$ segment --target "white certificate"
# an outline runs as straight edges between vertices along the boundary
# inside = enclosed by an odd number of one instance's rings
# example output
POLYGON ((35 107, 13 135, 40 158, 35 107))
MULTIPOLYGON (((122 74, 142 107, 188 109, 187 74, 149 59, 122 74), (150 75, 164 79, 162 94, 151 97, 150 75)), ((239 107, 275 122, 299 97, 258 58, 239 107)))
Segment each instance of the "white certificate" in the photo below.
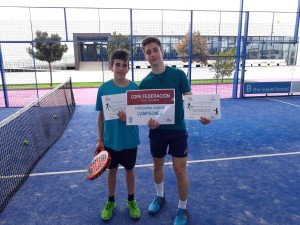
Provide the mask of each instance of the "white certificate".
POLYGON ((206 118, 213 119, 221 119, 220 97, 220 95, 218 94, 212 94, 210 95, 185 95, 184 107, 185 117, 186 119, 195 120, 199 120, 201 116, 208 117, 206 118))
POLYGON ((126 93, 122 94, 108 95, 102 96, 103 111, 104 113, 104 119, 107 120, 119 119, 118 115, 116 114, 120 111, 122 111, 126 112, 126 93))
POLYGON ((160 124, 175 124, 175 93, 174 89, 153 89, 149 90, 145 90, 127 91, 126 116, 126 125, 147 125, 150 118, 154 119, 160 124))

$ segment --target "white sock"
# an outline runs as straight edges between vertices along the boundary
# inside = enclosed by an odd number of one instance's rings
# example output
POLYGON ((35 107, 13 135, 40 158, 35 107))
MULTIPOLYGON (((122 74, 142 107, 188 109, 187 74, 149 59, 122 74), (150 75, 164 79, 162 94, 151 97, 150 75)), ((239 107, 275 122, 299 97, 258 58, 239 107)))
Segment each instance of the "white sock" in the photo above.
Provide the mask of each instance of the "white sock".
POLYGON ((182 201, 179 199, 179 201, 178 208, 182 209, 186 209, 187 201, 188 200, 182 201))
POLYGON ((157 191, 157 196, 162 197, 164 197, 164 183, 163 182, 159 184, 156 184, 155 182, 156 193, 157 191))

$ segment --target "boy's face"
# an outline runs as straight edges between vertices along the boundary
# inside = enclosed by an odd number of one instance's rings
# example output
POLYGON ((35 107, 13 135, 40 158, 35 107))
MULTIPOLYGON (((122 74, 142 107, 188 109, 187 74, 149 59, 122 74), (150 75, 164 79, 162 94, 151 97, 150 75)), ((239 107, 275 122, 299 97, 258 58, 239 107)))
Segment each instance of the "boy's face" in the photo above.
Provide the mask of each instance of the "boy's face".
POLYGON ((129 70, 129 66, 128 61, 126 61, 119 59, 114 59, 114 62, 112 67, 110 68, 114 74, 114 78, 125 78, 125 77, 129 70))
POLYGON ((154 42, 153 42, 144 46, 144 55, 145 59, 149 62, 151 66, 157 66, 161 63, 163 63, 163 52, 161 48, 154 42))

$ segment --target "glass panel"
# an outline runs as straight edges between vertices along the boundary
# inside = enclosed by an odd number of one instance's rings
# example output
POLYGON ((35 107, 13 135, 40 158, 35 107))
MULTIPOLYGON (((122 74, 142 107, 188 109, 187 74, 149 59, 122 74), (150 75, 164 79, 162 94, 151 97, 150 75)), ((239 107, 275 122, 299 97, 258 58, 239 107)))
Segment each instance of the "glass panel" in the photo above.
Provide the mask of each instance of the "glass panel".
POLYGON ((222 37, 222 50, 223 48, 226 49, 228 48, 228 37, 222 37))

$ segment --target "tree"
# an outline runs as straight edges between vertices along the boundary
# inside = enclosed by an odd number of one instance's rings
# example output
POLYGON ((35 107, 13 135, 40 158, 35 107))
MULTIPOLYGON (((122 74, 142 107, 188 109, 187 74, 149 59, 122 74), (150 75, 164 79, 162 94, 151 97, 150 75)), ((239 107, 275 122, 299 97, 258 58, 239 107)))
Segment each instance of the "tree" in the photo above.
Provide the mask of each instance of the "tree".
MULTIPOLYGON (((108 38, 109 41, 107 45, 107 51, 109 58, 110 56, 114 50, 119 49, 125 49, 129 51, 129 52, 131 51, 130 44, 130 37, 127 35, 122 35, 120 32, 118 35, 116 31, 114 31, 112 35, 108 38)), ((135 45, 133 51, 136 52, 136 48, 135 45)))
POLYGON ((61 37, 57 34, 53 34, 49 37, 47 32, 42 32, 38 30, 36 32, 35 42, 33 42, 32 47, 25 48, 27 52, 32 58, 36 58, 38 60, 48 62, 50 74, 50 84, 52 87, 52 68, 51 63, 52 63, 56 61, 60 61, 62 58, 64 53, 67 52, 68 48, 66 44, 61 44, 60 41, 61 41, 61 37))
POLYGON ((220 79, 221 77, 221 82, 223 82, 224 77, 230 77, 232 74, 235 68, 235 50, 233 49, 231 49, 225 52, 222 52, 217 55, 216 54, 216 58, 215 62, 212 63, 211 69, 215 71, 215 75, 214 78, 216 79, 220 79))
MULTIPOLYGON (((199 31, 194 31, 192 37, 192 61, 197 63, 201 62, 201 63, 206 65, 207 63, 207 56, 211 56, 210 55, 207 50, 207 40, 201 37, 199 31)), ((189 33, 187 33, 183 38, 182 40, 175 44, 175 49, 178 56, 181 57, 183 62, 187 62, 188 60, 189 40, 189 33)))

